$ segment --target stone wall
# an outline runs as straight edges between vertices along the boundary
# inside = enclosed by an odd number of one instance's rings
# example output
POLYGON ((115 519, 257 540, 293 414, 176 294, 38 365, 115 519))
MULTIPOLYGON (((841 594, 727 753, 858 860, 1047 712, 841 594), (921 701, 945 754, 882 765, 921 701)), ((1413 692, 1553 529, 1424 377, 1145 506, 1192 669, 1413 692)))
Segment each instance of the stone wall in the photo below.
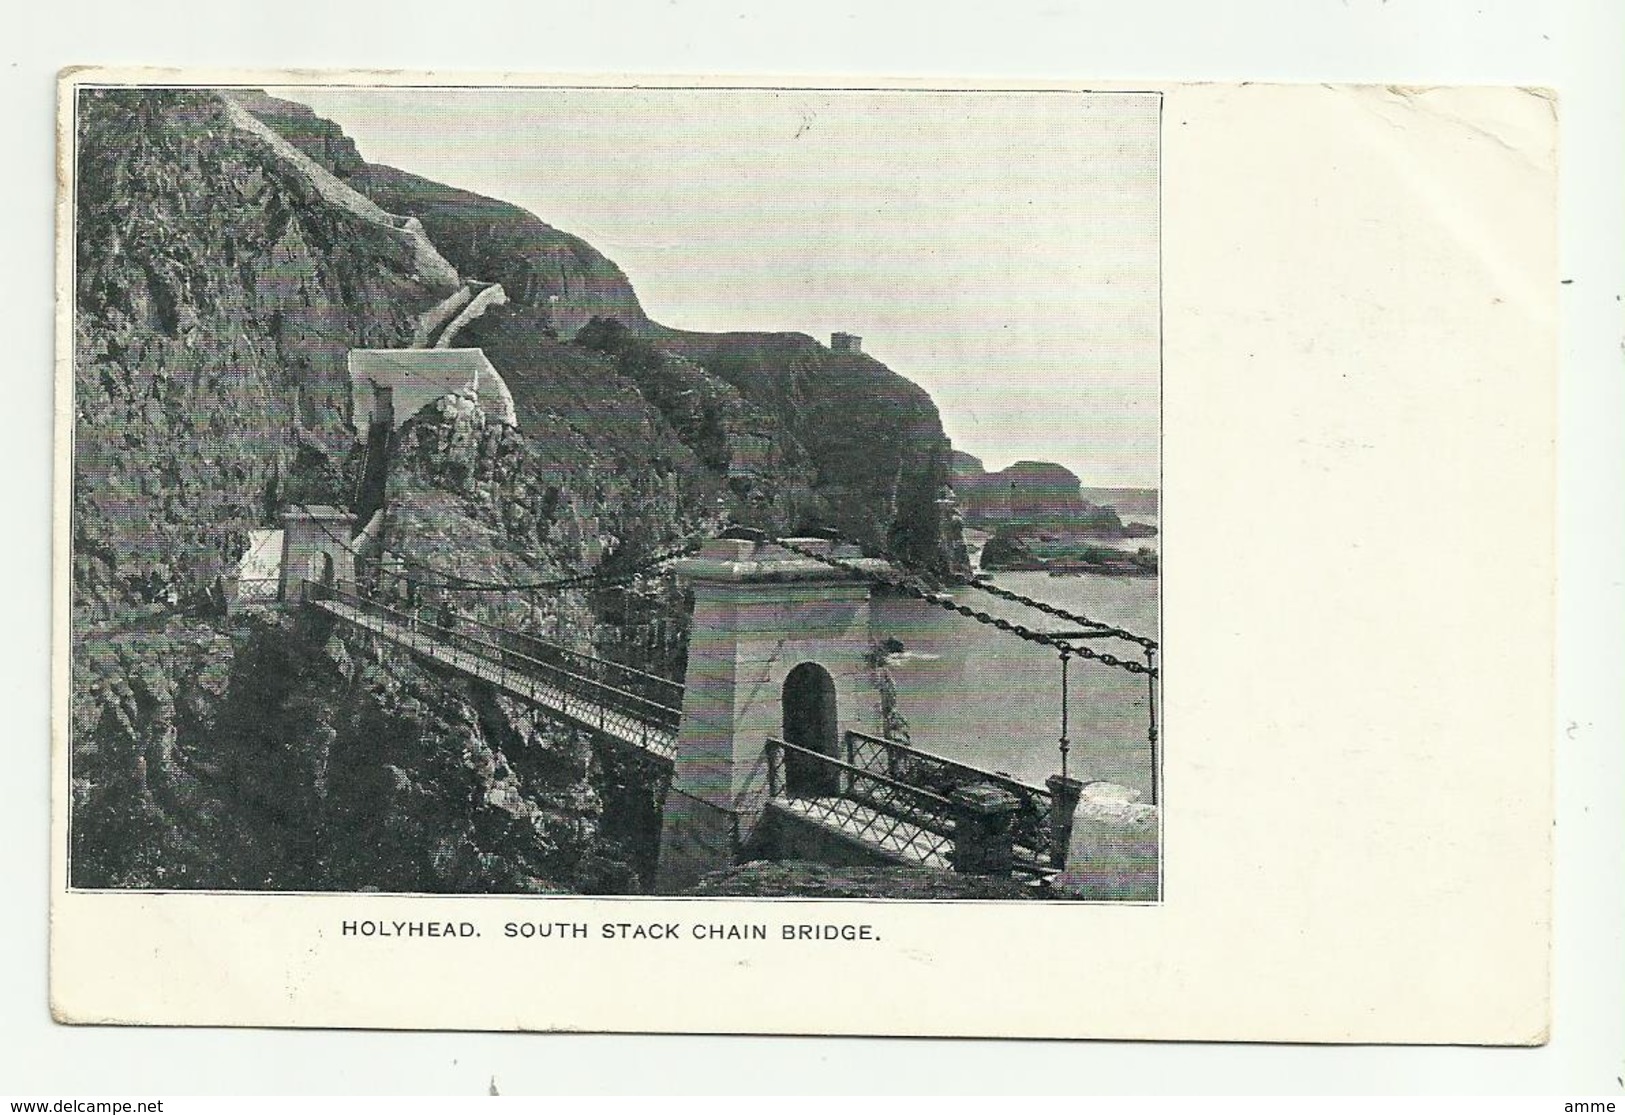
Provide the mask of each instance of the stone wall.
POLYGON ((472 282, 466 288, 472 292, 471 298, 434 340, 434 348, 451 348, 458 334, 472 322, 476 320, 492 307, 507 304, 508 300, 505 290, 500 284, 472 282))
POLYGON ((310 158, 228 95, 222 93, 221 98, 236 126, 255 135, 276 150, 277 154, 300 170, 317 193, 326 201, 378 226, 396 232, 407 242, 413 253, 416 274, 429 285, 450 291, 461 282, 457 269, 442 256, 424 232, 421 222, 387 212, 310 158))
POLYGON ((517 426, 514 398, 505 382, 480 349, 359 349, 350 351, 348 362, 352 401, 352 424, 360 441, 366 442, 372 424, 388 420, 394 432, 424 409, 449 395, 465 395, 478 399, 488 419, 510 426, 517 426))
POLYGON ((1084 786, 1075 816, 1066 869, 1054 882, 1055 889, 1071 897, 1101 900, 1156 901, 1160 895, 1160 808, 1137 801, 1138 792, 1113 783, 1095 782, 1084 786))

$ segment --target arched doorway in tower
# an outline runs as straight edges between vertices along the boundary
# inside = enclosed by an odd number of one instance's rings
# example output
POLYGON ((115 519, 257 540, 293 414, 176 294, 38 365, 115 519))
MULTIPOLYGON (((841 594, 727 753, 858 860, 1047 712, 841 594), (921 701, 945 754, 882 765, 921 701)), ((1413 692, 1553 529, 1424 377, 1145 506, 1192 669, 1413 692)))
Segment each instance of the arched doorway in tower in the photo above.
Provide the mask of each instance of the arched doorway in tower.
MULTIPOLYGON (((815 663, 805 662, 791 670, 782 687, 782 727, 784 741, 835 759, 840 757, 835 682, 829 672, 815 663)), ((805 756, 791 753, 786 756, 786 787, 792 796, 831 796, 839 793, 840 775, 838 768, 816 762, 805 756)))
POLYGON ((324 551, 311 554, 307 563, 306 577, 310 582, 329 588, 333 586, 335 578, 335 567, 333 557, 328 553, 324 551))

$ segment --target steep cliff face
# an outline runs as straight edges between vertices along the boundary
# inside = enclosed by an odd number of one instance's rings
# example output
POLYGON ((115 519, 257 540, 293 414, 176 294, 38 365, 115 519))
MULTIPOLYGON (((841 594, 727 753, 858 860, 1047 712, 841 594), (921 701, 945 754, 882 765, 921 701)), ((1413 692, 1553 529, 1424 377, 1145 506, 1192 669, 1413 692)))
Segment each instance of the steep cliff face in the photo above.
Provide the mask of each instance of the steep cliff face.
POLYGON ((105 618, 130 605, 181 603, 243 551, 248 529, 262 525, 269 505, 289 495, 290 483, 309 483, 308 498, 342 503, 338 474, 303 468, 348 446, 345 353, 351 347, 391 347, 409 343, 414 316, 444 293, 416 276, 411 247, 390 232, 322 201, 307 179, 262 140, 236 126, 218 96, 198 91, 105 90, 81 93, 76 151, 77 233, 75 268, 75 605, 87 616, 105 618))
MULTIPOLYGON (((386 545, 420 570, 511 585, 619 567, 716 526, 724 514, 778 530, 825 524, 929 567, 949 562, 957 529, 941 510, 948 447, 929 397, 876 362, 793 335, 711 336, 678 333, 648 322, 621 272, 587 246, 516 209, 365 163, 338 128, 283 101, 232 95, 301 153, 243 123, 240 107, 206 90, 115 90, 81 94, 76 141, 73 812, 73 878, 76 885, 521 891, 635 889, 657 833, 656 774, 479 688, 296 614, 231 623, 209 615, 211 585, 282 508, 298 502, 352 505, 366 477, 348 418, 347 350, 406 346, 464 278, 502 281, 515 299, 472 322, 457 343, 483 347, 512 390, 519 429, 488 422, 480 408, 452 396, 421 412, 396 435, 387 478, 386 545), (650 360, 628 364, 623 348, 570 342, 594 320, 620 322, 650 360)), ((647 621, 683 612, 682 586, 652 577, 635 593, 503 593, 470 597, 462 607, 675 676, 683 671, 683 627, 647 621)))
POLYGON ((229 94, 238 104, 274 129, 311 159, 342 180, 347 180, 366 165, 353 140, 334 123, 319 116, 304 104, 271 96, 261 91, 249 89, 236 89, 229 94))
MULTIPOLYGON (((594 469, 591 456, 565 460, 539 452, 527 436, 492 420, 471 400, 451 395, 404 425, 393 445, 385 544, 418 577, 443 583, 449 577, 487 584, 525 585, 572 577, 586 566, 629 566, 679 546, 686 537, 712 529, 704 499, 685 489, 675 472, 594 469)), ((583 588, 526 592, 437 594, 467 613, 518 630, 563 637, 587 650, 672 677, 681 677, 687 616, 680 585, 668 575, 649 574, 640 585, 646 610, 664 619, 662 643, 643 647, 639 659, 623 654, 633 633, 617 629, 643 623, 608 593, 590 594, 583 588)))
POLYGON ((775 531, 792 530, 819 517, 820 505, 813 493, 817 480, 811 458, 778 410, 746 397, 742 391, 696 362, 638 336, 618 320, 595 318, 577 333, 572 346, 606 357, 619 375, 632 384, 690 450, 699 466, 724 483, 720 488, 733 521, 775 531))
POLYGON ((71 882, 88 887, 256 885, 276 872, 279 855, 244 835, 250 827, 208 780, 216 771, 211 744, 230 679, 234 645, 230 634, 212 626, 175 618, 152 629, 77 636, 72 647, 72 805, 70 827, 71 882))
MULTIPOLYGON (((940 514, 937 500, 948 479, 949 445, 934 404, 924 390, 862 353, 836 353, 803 334, 689 333, 650 321, 621 270, 583 241, 546 224, 518 207, 363 161, 338 127, 291 103, 264 97, 245 102, 253 112, 387 210, 419 217, 435 243, 463 274, 501 282, 514 306, 482 317, 458 342, 482 346, 518 395, 527 379, 547 391, 559 361, 549 349, 554 340, 576 338, 614 363, 597 381, 601 398, 633 385, 660 419, 702 466, 726 481, 732 516, 739 521, 773 530, 831 526, 873 550, 891 552, 919 566, 939 571, 963 565, 956 522, 940 514), (596 319, 620 324, 641 347, 579 335, 596 319)), ((590 384, 572 383, 577 400, 591 397, 590 384)))
POLYGON ((803 522, 832 527, 868 548, 893 554, 911 565, 940 572, 959 565, 957 528, 937 500, 949 479, 948 463, 951 449, 934 404, 925 390, 862 353, 835 353, 803 334, 700 334, 666 330, 657 343, 700 364, 711 375, 733 387, 745 401, 774 416, 806 465, 810 498, 795 509, 803 522))
POLYGON ((308 617, 260 617, 233 635, 203 624, 174 621, 161 630, 100 639, 75 658, 75 751, 71 869, 74 886, 536 893, 636 887, 635 843, 604 832, 605 797, 625 794, 622 774, 598 761, 590 741, 476 684, 442 676, 308 617))
MULTIPOLYGON (((653 868, 662 773, 477 682, 434 669, 309 611, 250 614, 241 622, 161 616, 149 624, 102 625, 75 631, 72 872, 77 886, 381 890, 420 892, 635 892, 653 868)), ((445 575, 508 583, 544 580, 580 570, 584 541, 607 534, 620 546, 669 538, 681 522, 673 490, 647 478, 605 478, 626 490, 599 490, 587 464, 556 470, 510 427, 492 422, 473 400, 450 396, 404 425, 396 440, 386 536, 394 553, 445 575), (592 532, 578 530, 577 507, 617 510, 592 532)), ((472 595, 423 589, 412 606, 459 609, 516 628, 558 633, 590 649, 625 650, 628 639, 599 602, 580 590, 472 595)), ((670 668, 681 671, 682 629, 674 626, 670 668)), ((681 591, 657 579, 647 591, 681 591)), ((662 648, 642 646, 642 664, 662 648)))
POLYGON ((462 274, 500 283, 517 306, 539 311, 543 325, 566 338, 595 316, 612 317, 641 332, 651 327, 630 283, 620 268, 585 241, 553 227, 515 205, 445 185, 390 167, 366 162, 344 131, 303 105, 255 92, 234 94, 246 108, 340 178, 390 212, 419 218, 431 239, 462 274))
POLYGON ((368 164, 349 180, 385 208, 419 217, 431 238, 462 272, 501 283, 516 305, 542 311, 547 326, 567 337, 595 316, 613 316, 640 330, 649 324, 629 281, 619 268, 585 241, 556 229, 517 206, 437 183, 390 167, 368 164))

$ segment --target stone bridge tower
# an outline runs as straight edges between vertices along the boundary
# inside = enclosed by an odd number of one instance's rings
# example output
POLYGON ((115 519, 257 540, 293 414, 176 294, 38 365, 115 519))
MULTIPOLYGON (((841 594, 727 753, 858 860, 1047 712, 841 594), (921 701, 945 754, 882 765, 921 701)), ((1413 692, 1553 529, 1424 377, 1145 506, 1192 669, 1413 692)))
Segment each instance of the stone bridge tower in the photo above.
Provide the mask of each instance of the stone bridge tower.
POLYGON ((355 514, 328 506, 305 506, 286 510, 282 513, 283 543, 280 572, 279 599, 285 602, 298 601, 304 580, 323 584, 353 583, 356 576, 354 554, 347 542, 354 532, 355 514))
MULTIPOLYGON (((700 554, 675 565, 692 585, 694 600, 683 712, 671 787, 665 805, 656 889, 669 893, 688 888, 704 874, 731 866, 750 848, 769 793, 764 743, 770 736, 839 758, 846 728, 869 728, 879 722, 879 701, 866 658, 873 644, 868 582, 767 541, 723 537, 708 543, 700 554)), ((873 572, 891 568, 884 561, 862 558, 857 548, 811 537, 791 542, 873 572)))

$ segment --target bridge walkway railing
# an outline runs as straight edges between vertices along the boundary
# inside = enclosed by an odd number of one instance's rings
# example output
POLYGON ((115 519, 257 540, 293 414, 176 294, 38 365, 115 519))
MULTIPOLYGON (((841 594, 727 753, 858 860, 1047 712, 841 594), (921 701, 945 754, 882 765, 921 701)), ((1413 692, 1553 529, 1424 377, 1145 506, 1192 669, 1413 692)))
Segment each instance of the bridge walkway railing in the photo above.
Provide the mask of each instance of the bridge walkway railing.
POLYGON ((472 620, 460 620, 457 626, 480 630, 487 639, 530 660, 543 663, 616 691, 631 694, 644 703, 656 721, 675 732, 679 724, 684 691, 682 684, 651 673, 579 652, 541 638, 472 620))
POLYGON ((951 866, 954 828, 952 802, 938 794, 780 739, 769 738, 765 745, 771 802, 786 810, 823 823, 860 842, 878 848, 901 861, 942 868, 951 866))
POLYGON ((600 678, 636 671, 473 621, 464 621, 458 628, 437 624, 365 596, 346 586, 305 582, 305 599, 340 619, 373 632, 406 649, 490 683, 516 697, 542 705, 579 724, 638 747, 668 761, 674 759, 681 710, 605 682, 600 678), (550 650, 550 662, 514 647, 550 650), (578 664, 584 662, 589 672, 577 673, 561 663, 578 664))
POLYGON ((850 837, 906 861, 941 867, 951 866, 959 812, 952 795, 962 787, 991 785, 1007 792, 1017 803, 1010 820, 1009 839, 1015 872, 1045 879, 1064 866, 1066 850, 1054 840, 1053 793, 998 772, 993 772, 863 732, 850 731, 845 734, 844 760, 772 737, 766 743, 770 798, 779 808, 821 822, 850 837))
POLYGON ((948 798, 958 788, 973 785, 993 785, 1011 794, 1019 802, 1012 821, 1013 852, 1019 864, 1037 873, 1064 866, 1065 849, 1057 849, 1054 834, 1053 794, 1047 789, 1030 785, 1003 773, 990 771, 857 730, 845 732, 846 762, 852 766, 948 798))

